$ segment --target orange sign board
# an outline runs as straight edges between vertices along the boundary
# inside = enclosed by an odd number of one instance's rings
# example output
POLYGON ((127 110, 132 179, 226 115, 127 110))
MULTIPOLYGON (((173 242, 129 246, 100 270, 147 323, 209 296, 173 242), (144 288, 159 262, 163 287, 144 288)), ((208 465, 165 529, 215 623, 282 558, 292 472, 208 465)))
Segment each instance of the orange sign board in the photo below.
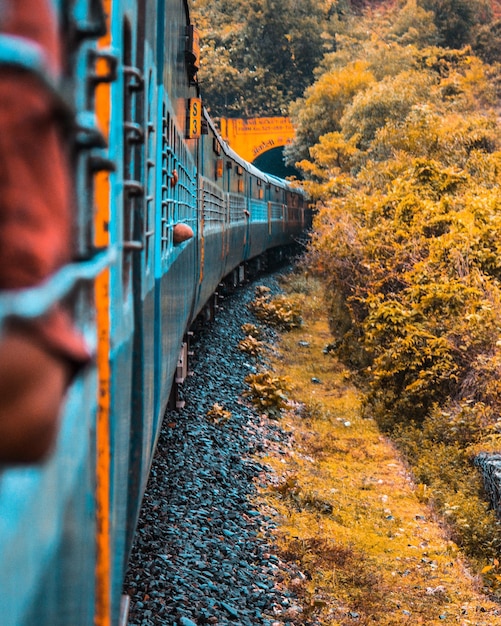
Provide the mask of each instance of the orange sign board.
POLYGON ((221 134, 233 150, 246 160, 252 162, 261 154, 273 148, 284 146, 292 142, 295 134, 290 117, 264 117, 247 119, 235 118, 221 118, 221 134))
POLYGON ((192 98, 188 101, 187 122, 187 127, 186 136, 188 139, 192 139, 200 137, 201 131, 201 124, 202 104, 200 98, 192 98))

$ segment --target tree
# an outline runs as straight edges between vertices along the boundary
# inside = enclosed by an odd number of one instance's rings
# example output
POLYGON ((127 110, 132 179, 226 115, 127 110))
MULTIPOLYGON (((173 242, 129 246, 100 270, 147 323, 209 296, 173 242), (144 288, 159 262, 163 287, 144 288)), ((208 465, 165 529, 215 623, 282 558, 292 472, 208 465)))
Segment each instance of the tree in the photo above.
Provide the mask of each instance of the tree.
POLYGON ((472 507, 479 491, 471 461, 479 450, 499 450, 499 415, 501 411, 501 138, 496 86, 499 82, 499 67, 488 67, 467 48, 424 46, 424 33, 411 25, 414 15, 431 16, 423 10, 435 8, 434 18, 443 42, 458 46, 475 32, 469 27, 479 22, 478 2, 468 7, 457 0, 439 0, 428 5, 407 3, 405 12, 385 15, 375 23, 360 19, 356 35, 337 38, 337 50, 324 58, 316 81, 293 107, 299 137, 290 154, 310 154, 299 163, 317 207, 308 255, 310 271, 322 279, 334 354, 354 371, 364 390, 364 412, 393 436, 412 462, 414 476, 430 488, 434 504, 452 521, 456 539, 478 557, 496 558, 501 539, 481 529, 496 526, 481 513, 484 502, 472 507), (363 72, 371 78, 356 89, 344 89, 343 72, 363 62, 363 72), (307 146, 308 130, 316 144, 307 146), (399 53, 406 62, 398 68, 399 53), (328 82, 335 75, 336 89, 328 82))
POLYGON ((350 139, 356 135, 358 139, 358 147, 364 150, 369 149, 378 131, 391 121, 394 125, 398 123, 404 123, 412 108, 419 103, 425 101, 432 84, 432 80, 428 73, 412 71, 402 73, 395 77, 390 76, 372 85, 364 91, 356 95, 346 109, 341 122, 341 127, 345 136, 350 139))
POLYGON ((427 11, 431 11, 434 15, 434 22, 440 37, 440 44, 446 47, 453 48, 459 48, 471 42, 473 30, 478 24, 485 23, 492 17, 490 7, 490 3, 485 0, 418 0, 421 7, 427 11))
POLYGON ((389 38, 393 39, 401 45, 413 45, 420 48, 439 44, 439 33, 437 27, 434 22, 434 13, 426 10, 417 4, 417 0, 408 0, 397 14, 394 21, 389 28, 389 38))
POLYGON ((228 115, 241 116, 268 115, 284 115, 289 102, 300 95, 313 79, 313 70, 319 62, 327 46, 335 44, 331 36, 322 37, 325 28, 329 27, 328 12, 324 5, 308 0, 255 0, 249 3, 237 0, 233 3, 222 0, 210 4, 207 0, 198 0, 194 5, 198 23, 201 28, 203 64, 200 73, 202 95, 215 116, 228 115))
POLYGON ((318 144, 310 148, 310 160, 306 159, 297 163, 297 167, 305 174, 306 180, 302 183, 312 201, 322 201, 337 196, 344 195, 347 187, 351 188, 353 184, 351 173, 352 168, 356 165, 359 155, 359 151, 356 146, 356 137, 347 141, 340 132, 332 132, 321 136, 318 144))
POLYGON ((341 120, 346 108, 351 102, 357 93, 366 89, 376 80, 368 67, 368 63, 361 61, 356 61, 341 69, 335 69, 320 76, 314 84, 306 90, 304 98, 297 100, 290 108, 291 116, 296 129, 296 138, 293 144, 287 147, 284 153, 288 162, 292 164, 309 156, 309 146, 314 145, 323 134, 341 130, 341 120))
POLYGON ((473 34, 472 47, 474 51, 484 62, 492 64, 497 63, 501 63, 501 20, 498 19, 490 23, 479 25, 473 34))

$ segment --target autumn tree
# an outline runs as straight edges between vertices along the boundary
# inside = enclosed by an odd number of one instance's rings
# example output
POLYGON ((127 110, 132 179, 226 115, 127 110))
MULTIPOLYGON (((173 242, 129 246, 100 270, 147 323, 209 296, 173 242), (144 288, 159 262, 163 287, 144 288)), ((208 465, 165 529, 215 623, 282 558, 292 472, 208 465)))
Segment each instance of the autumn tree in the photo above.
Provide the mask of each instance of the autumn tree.
MULTIPOLYGON (((325 57, 315 82, 290 109, 299 133, 288 155, 302 157, 297 163, 307 178, 305 185, 319 205, 310 253, 313 264, 325 281, 328 306, 338 355, 368 375, 370 409, 384 426, 411 419, 425 420, 435 405, 466 396, 466 381, 478 380, 475 398, 497 404, 487 389, 497 375, 497 365, 488 375, 481 356, 495 345, 501 325, 501 303, 498 223, 501 146, 496 108, 495 71, 466 49, 458 50, 434 46, 398 45, 392 35, 409 31, 409 20, 399 15, 394 26, 387 16, 367 37, 345 38, 345 46, 325 57)), ((420 9, 409 1, 405 6, 411 15, 420 9)))
POLYGON ((501 63, 501 20, 498 19, 486 24, 479 25, 473 34, 472 45, 474 51, 482 60, 488 63, 501 63))
POLYGON ((427 10, 417 4, 417 0, 408 0, 401 8, 396 15, 389 28, 388 34, 390 39, 394 40, 401 45, 413 45, 420 48, 432 45, 438 45, 439 41, 439 32, 434 20, 435 15, 433 11, 427 10))
POLYGON ((293 144, 285 150, 286 157, 291 163, 307 157, 309 147, 315 144, 323 134, 341 130, 341 122, 347 106, 351 103, 356 94, 365 90, 373 83, 375 79, 366 61, 358 60, 339 69, 336 68, 321 75, 312 87, 306 90, 304 97, 292 104, 290 110, 296 129, 296 138, 293 144))
MULTIPOLYGON (((454 540, 479 561, 478 573, 491 572, 484 559, 497 559, 501 538, 481 494, 480 478, 472 463, 479 451, 498 451, 500 442, 501 381, 501 147, 499 119, 499 66, 486 64, 467 47, 458 47, 478 32, 477 46, 484 45, 483 58, 487 59, 489 45, 477 3, 445 2, 409 2, 395 11, 370 12, 370 21, 362 16, 354 30, 337 37, 337 50, 325 56, 316 74, 316 81, 291 108, 298 135, 289 153, 306 177, 305 186, 317 208, 308 256, 308 270, 321 278, 332 337, 328 350, 350 368, 364 393, 364 415, 377 421, 404 453, 422 494, 446 517, 454 540), (426 33, 414 22, 418 16, 435 26, 426 33)), ((499 590, 497 579, 485 579, 493 592, 499 590)), ((496 62, 496 46, 489 51, 496 62)))

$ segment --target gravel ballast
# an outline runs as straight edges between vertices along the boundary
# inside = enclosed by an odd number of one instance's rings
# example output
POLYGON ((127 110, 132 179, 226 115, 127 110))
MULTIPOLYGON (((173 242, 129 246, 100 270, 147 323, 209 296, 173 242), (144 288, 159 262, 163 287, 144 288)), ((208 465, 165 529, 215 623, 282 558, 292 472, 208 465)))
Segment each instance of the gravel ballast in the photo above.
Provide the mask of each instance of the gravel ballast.
MULTIPOLYGON (((247 306, 253 299, 255 285, 266 285, 276 294, 279 290, 275 277, 267 276, 223 300, 215 321, 198 332, 192 347, 195 353, 191 365, 193 375, 188 377, 182 389, 185 409, 167 412, 147 488, 123 592, 131 597, 130 626, 188 626, 208 624, 251 626, 306 626, 295 596, 282 584, 285 578, 303 577, 292 565, 284 563, 274 554, 272 531, 275 525, 273 512, 257 506, 253 500, 258 485, 265 486, 273 479, 270 470, 258 461, 268 450, 286 450, 291 444, 289 435, 281 429, 277 422, 257 413, 243 396, 245 376, 258 370, 256 360, 239 349, 238 344, 244 336, 240 326, 246 322, 258 324, 247 306), (216 402, 232 414, 230 418, 214 421, 207 414, 216 402)), ((273 343, 273 333, 266 329, 268 343, 273 343)))

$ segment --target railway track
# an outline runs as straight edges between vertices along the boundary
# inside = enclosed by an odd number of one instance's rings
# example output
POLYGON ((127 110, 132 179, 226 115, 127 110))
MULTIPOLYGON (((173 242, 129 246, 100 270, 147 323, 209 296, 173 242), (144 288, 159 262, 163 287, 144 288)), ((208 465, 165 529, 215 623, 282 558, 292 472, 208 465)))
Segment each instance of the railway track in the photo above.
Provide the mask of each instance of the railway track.
MULTIPOLYGON (((275 556, 270 532, 274 526, 273 515, 259 510, 253 500, 257 482, 267 482, 269 469, 256 460, 256 455, 264 454, 269 447, 287 446, 288 435, 280 429, 277 422, 257 414, 243 396, 245 376, 255 369, 255 360, 238 349, 238 343, 244 336, 240 325, 256 321, 246 305, 254 298, 254 286, 250 285, 223 301, 215 321, 201 331, 196 340, 193 373, 183 387, 184 410, 167 412, 147 488, 124 589, 131 598, 130 626, 189 626, 195 624, 238 624, 242 626, 279 626, 305 623, 291 621, 291 616, 300 615, 301 610, 291 593, 279 586, 285 575, 302 576, 275 556), (216 402, 232 414, 230 418, 215 422, 207 414, 216 402)), ((272 275, 258 282, 278 291, 277 283, 272 275)), ((268 342, 274 340, 269 330, 268 342)))

